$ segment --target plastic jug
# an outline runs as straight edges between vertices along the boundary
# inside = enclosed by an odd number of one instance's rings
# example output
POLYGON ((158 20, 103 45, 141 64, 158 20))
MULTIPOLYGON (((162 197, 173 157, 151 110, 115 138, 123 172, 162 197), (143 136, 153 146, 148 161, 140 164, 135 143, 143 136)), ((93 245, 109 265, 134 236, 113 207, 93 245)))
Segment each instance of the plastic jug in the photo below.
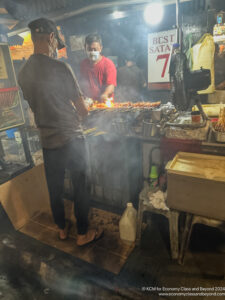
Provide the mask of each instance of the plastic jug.
POLYGON ((137 216, 137 212, 135 208, 133 206, 131 202, 127 203, 127 207, 124 212, 120 220, 119 225, 120 238, 125 241, 132 242, 134 242, 136 238, 136 234, 137 216))

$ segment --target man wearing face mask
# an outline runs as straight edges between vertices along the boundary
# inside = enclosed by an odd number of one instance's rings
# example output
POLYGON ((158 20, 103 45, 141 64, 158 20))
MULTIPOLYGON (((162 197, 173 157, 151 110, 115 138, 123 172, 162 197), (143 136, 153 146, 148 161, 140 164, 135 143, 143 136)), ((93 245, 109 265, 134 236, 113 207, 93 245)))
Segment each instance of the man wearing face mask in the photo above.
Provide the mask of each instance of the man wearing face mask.
POLYGON ((91 98, 100 102, 105 102, 109 98, 114 98, 114 89, 116 85, 116 76, 117 72, 114 63, 110 59, 105 57, 101 55, 102 49, 102 42, 100 36, 96 34, 91 34, 86 37, 85 42, 85 48, 88 58, 81 62, 80 71, 81 83, 82 89, 87 97, 91 98))
POLYGON ((65 46, 59 35, 58 31, 54 22, 43 17, 32 22, 28 25, 31 31, 31 35, 34 46, 34 54, 30 57, 21 70, 18 77, 18 81, 23 93, 24 97, 28 102, 34 114, 36 124, 40 131, 46 177, 47 181, 50 198, 50 202, 54 220, 58 228, 60 241, 68 238, 69 223, 65 219, 64 205, 62 197, 63 193, 65 168, 70 169, 74 190, 74 212, 77 222, 77 245, 82 246, 96 240, 102 236, 103 231, 88 229, 89 194, 88 191, 86 169, 87 171, 87 149, 80 122, 80 118, 84 117, 89 113, 85 105, 83 96, 78 84, 76 78, 69 65, 54 58, 57 56, 57 50, 65 46))

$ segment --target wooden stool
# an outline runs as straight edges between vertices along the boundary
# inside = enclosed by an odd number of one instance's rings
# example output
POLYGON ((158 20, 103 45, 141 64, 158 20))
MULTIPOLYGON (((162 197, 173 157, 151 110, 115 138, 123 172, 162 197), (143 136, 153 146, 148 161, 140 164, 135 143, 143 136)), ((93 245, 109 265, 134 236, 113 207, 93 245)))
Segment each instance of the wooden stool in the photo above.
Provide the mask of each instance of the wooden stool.
POLYGON ((225 226, 225 222, 200 216, 187 213, 186 216, 184 231, 183 231, 181 243, 181 248, 178 262, 180 263, 178 264, 183 264, 184 260, 184 257, 189 245, 190 239, 192 232, 193 227, 196 223, 218 228, 224 231, 225 226))
POLYGON ((179 249, 178 243, 179 239, 178 226, 179 212, 174 210, 164 210, 155 208, 150 202, 148 194, 149 194, 150 190, 149 186, 146 184, 139 196, 139 204, 137 222, 137 228, 136 245, 139 245, 141 240, 141 232, 143 216, 144 211, 148 211, 152 213, 160 214, 164 216, 168 219, 169 223, 170 240, 170 244, 171 252, 172 259, 178 259, 179 249))

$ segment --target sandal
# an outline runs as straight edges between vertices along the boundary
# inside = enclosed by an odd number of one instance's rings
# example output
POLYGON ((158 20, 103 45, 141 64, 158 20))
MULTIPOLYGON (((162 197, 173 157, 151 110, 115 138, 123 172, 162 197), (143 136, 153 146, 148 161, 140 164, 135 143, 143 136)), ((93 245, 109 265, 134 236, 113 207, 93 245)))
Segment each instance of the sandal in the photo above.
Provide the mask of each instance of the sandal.
POLYGON ((58 235, 58 239, 62 241, 64 241, 68 239, 69 235, 70 228, 72 227, 72 222, 69 220, 67 220, 66 223, 66 225, 64 229, 66 229, 66 237, 65 238, 61 238, 59 232, 58 235))
POLYGON ((80 247, 84 246, 89 245, 94 242, 98 241, 100 239, 104 236, 104 230, 102 229, 96 229, 95 232, 94 238, 92 240, 82 244, 78 244, 76 245, 80 247))

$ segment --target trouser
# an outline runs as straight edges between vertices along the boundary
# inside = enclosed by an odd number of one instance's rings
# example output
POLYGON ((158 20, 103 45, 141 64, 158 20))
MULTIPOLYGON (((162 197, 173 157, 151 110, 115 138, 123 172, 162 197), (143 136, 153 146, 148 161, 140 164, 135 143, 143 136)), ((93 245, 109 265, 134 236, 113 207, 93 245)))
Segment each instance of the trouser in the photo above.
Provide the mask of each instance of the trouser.
POLYGON ((74 199, 74 212, 77 222, 77 230, 78 234, 86 234, 88 227, 88 223, 89 201, 90 197, 87 172, 88 168, 87 162, 88 152, 86 142, 84 138, 74 138, 72 141, 60 148, 54 149, 49 149, 43 148, 43 154, 46 177, 50 197, 50 201, 53 217, 55 222, 60 229, 65 229, 65 215, 63 199, 62 199, 64 187, 64 177, 66 168, 70 169, 71 178, 73 185, 74 191, 73 195, 74 199))

